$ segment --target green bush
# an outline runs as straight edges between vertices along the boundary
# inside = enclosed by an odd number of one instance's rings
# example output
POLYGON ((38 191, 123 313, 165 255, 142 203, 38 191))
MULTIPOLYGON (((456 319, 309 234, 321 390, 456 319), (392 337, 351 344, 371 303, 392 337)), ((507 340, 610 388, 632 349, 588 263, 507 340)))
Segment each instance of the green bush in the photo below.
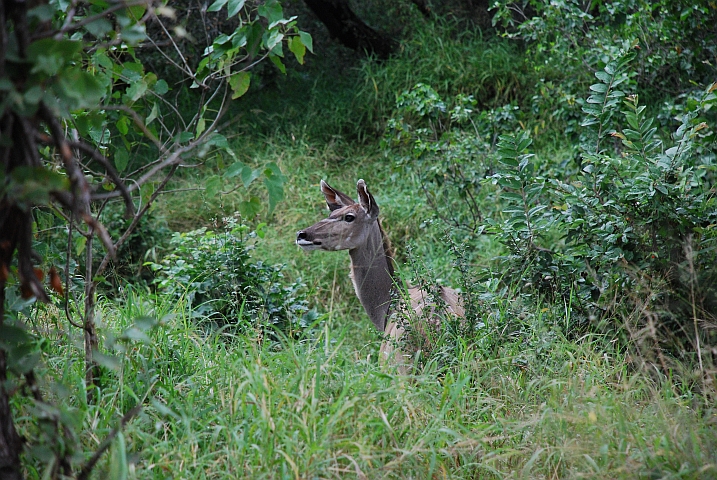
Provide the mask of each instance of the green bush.
MULTIPOLYGON (((575 292, 580 303, 595 315, 614 319, 621 306, 639 310, 629 329, 642 332, 650 321, 654 339, 660 345, 668 337, 671 352, 678 353, 699 349, 700 340, 715 342, 709 326, 717 320, 714 315, 717 289, 714 267, 717 261, 717 201, 714 194, 717 165, 714 149, 715 133, 701 117, 717 103, 714 84, 706 89, 701 99, 681 119, 681 123, 668 140, 663 141, 658 134, 657 122, 647 114, 637 95, 624 93, 620 86, 628 76, 631 54, 607 65, 595 74, 599 82, 592 85, 583 109, 587 116, 583 124, 587 131, 577 174, 563 179, 538 175, 531 167, 527 135, 502 137, 500 149, 502 171, 493 176, 502 189, 501 197, 507 201, 509 217, 492 225, 526 275, 525 280, 566 298, 575 292), (557 232, 563 241, 551 243, 557 232)), ((619 320, 633 316, 623 312, 619 320)))
MULTIPOLYGON (((145 285, 150 284, 154 278, 153 272, 145 266, 146 262, 151 260, 156 261, 162 254, 172 233, 163 218, 157 214, 155 209, 150 209, 146 214, 142 216, 137 225, 117 251, 115 260, 111 261, 109 268, 104 275, 107 281, 105 285, 112 285, 115 290, 126 283, 145 285)), ((116 240, 120 238, 132 221, 131 217, 126 219, 122 206, 118 203, 107 205, 99 217, 111 237, 116 240)), ((92 242, 95 249, 93 259, 96 265, 101 261, 105 253, 99 242, 92 242)), ((85 263, 83 257, 79 264, 85 263)))
POLYGON ((447 224, 470 237, 481 232, 485 214, 482 210, 491 191, 484 189, 484 179, 494 168, 494 146, 500 134, 514 131, 519 128, 520 109, 512 104, 488 110, 479 110, 474 96, 459 94, 447 102, 430 86, 420 83, 398 95, 395 114, 387 123, 382 143, 387 154, 393 154, 395 167, 402 172, 416 174, 428 203, 437 215, 447 224))
POLYGON ((584 116, 577 132, 581 140, 575 167, 543 160, 531 153, 532 138, 506 115, 503 122, 483 123, 482 118, 498 118, 495 110, 476 113, 469 98, 459 95, 446 102, 431 88, 422 84, 399 96, 396 117, 389 122, 384 144, 395 152, 398 166, 416 173, 434 211, 454 229, 462 226, 473 235, 490 232, 505 247, 507 255, 500 257, 503 285, 519 288, 523 295, 538 294, 543 301, 569 304, 583 332, 588 319, 607 321, 611 331, 628 335, 653 329, 652 342, 675 353, 698 351, 700 343, 715 341, 710 325, 714 325, 717 294, 717 199, 714 194, 717 175, 716 135, 708 122, 717 98, 715 83, 704 89, 699 97, 691 95, 680 108, 679 126, 669 135, 634 92, 634 50, 628 49, 595 73, 596 82, 589 86, 590 96, 578 102, 584 116), (484 138, 502 130, 496 149, 484 138), (496 198, 492 205, 487 200, 489 194, 496 198))
MULTIPOLYGON (((526 62, 539 79, 535 84, 529 107, 533 116, 530 123, 537 144, 554 144, 566 138, 572 143, 580 132, 580 110, 575 108, 576 93, 586 90, 592 81, 592 74, 603 69, 607 63, 623 51, 634 49, 636 58, 629 73, 635 91, 653 111, 661 111, 660 119, 663 126, 673 125, 674 107, 683 103, 695 85, 706 85, 714 80, 714 59, 717 52, 712 27, 717 19, 717 7, 710 1, 672 0, 649 1, 645 0, 594 1, 570 0, 528 0, 520 2, 502 0, 494 3, 494 24, 502 28, 504 35, 520 43, 526 54, 526 62)), ((520 104, 526 111, 529 105, 520 104)))
POLYGON ((309 326, 318 318, 316 312, 309 309, 303 286, 299 281, 284 285, 281 265, 267 265, 260 261, 252 261, 249 253, 253 247, 249 240, 257 235, 230 219, 226 231, 217 234, 204 228, 184 233, 174 233, 170 241, 171 252, 158 263, 152 263, 151 268, 157 273, 157 289, 178 299, 183 298, 192 309, 196 318, 207 320, 218 327, 235 326, 240 332, 249 329, 270 327, 293 337, 309 326))

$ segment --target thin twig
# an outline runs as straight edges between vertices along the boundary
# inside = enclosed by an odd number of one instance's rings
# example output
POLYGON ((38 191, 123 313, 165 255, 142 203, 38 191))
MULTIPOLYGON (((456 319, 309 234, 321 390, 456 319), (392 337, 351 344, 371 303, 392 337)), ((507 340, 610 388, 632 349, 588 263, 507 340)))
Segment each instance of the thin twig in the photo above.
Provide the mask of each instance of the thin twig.
POLYGON ((107 158, 94 148, 82 142, 70 142, 70 146, 82 151, 90 156, 104 167, 107 173, 119 191, 125 202, 125 206, 127 211, 130 215, 134 215, 135 210, 131 196, 126 186, 120 177, 113 165, 109 162, 107 158))
POLYGON ((107 105, 102 107, 102 109, 112 111, 121 111, 132 117, 135 124, 150 141, 163 153, 166 151, 164 146, 147 127, 136 111, 125 105, 107 105))
POLYGON ((110 446, 112 442, 117 435, 131 419, 139 413, 142 409, 142 405, 138 404, 125 414, 120 421, 119 425, 116 426, 104 440, 97 451, 93 455, 82 468, 77 477, 78 480, 83 480, 87 479, 102 455, 110 446))
MULTIPOLYGON (((188 64, 186 59, 181 50, 177 44, 174 40, 172 35, 169 33, 164 24, 155 14, 154 17, 167 37, 170 39, 172 45, 177 53, 184 64, 184 73, 189 76, 192 80, 196 82, 196 79, 193 74, 192 70, 188 64)), ((171 63, 176 67, 181 70, 183 70, 181 66, 171 59, 168 55, 158 48, 161 54, 171 63)), ((149 39, 151 43, 155 43, 150 39, 149 39)))
POLYGON ((72 212, 68 224, 68 238, 66 254, 66 259, 64 271, 65 277, 65 294, 64 309, 67 320, 73 326, 77 328, 81 328, 83 327, 72 320, 69 308, 70 283, 69 274, 69 269, 72 246, 72 237, 73 225, 72 212))
POLYGON ((137 0, 133 1, 123 1, 111 6, 97 14, 86 17, 79 21, 70 25, 65 25, 60 29, 56 31, 48 31, 42 32, 35 36, 33 36, 33 41, 52 36, 57 40, 61 40, 65 34, 71 32, 102 18, 103 18, 116 11, 130 7, 144 4, 148 6, 148 9, 151 5, 151 1, 145 0, 137 0))

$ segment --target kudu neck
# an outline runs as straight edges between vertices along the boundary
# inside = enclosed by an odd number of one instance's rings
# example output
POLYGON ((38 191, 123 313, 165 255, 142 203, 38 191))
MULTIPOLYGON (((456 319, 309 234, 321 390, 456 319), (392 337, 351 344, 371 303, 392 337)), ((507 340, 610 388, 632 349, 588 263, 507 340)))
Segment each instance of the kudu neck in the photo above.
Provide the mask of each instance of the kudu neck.
POLYGON ((392 254, 389 243, 378 221, 372 225, 366 242, 361 246, 350 250, 352 279, 356 293, 372 322, 378 330, 384 331, 391 302, 392 292, 395 285, 392 254))

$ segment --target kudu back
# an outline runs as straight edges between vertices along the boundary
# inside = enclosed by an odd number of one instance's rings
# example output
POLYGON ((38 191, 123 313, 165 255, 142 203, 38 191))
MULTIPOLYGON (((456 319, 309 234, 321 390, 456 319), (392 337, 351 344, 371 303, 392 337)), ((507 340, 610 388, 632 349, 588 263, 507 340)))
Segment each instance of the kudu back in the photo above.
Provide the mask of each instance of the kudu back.
POLYGON ((381 360, 391 360, 399 364, 400 371, 405 374, 414 352, 404 348, 397 350, 394 346, 408 344, 403 338, 406 331, 404 324, 406 318, 424 319, 424 324, 416 325, 415 331, 423 337, 419 343, 426 344, 428 336, 427 328, 439 326, 441 317, 437 311, 442 310, 463 318, 464 310, 460 297, 456 291, 445 287, 439 287, 440 300, 431 300, 436 295, 431 295, 426 291, 413 287, 407 289, 410 306, 415 315, 407 315, 399 310, 408 302, 400 302, 404 290, 394 271, 392 252, 379 220, 379 208, 363 179, 357 182, 358 203, 347 195, 331 187, 322 180, 321 189, 331 214, 327 218, 297 233, 296 243, 305 251, 320 250, 331 251, 348 250, 351 260, 351 277, 357 296, 377 330, 387 333, 388 338, 383 343, 380 350, 381 360))

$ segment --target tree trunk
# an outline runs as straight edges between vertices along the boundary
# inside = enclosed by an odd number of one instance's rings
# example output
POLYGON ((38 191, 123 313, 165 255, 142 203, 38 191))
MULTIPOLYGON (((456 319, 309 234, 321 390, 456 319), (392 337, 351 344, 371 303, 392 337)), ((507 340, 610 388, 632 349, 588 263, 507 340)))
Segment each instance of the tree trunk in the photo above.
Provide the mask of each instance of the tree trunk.
POLYGON ((347 0, 305 0, 306 4, 327 28, 331 36, 350 48, 357 51, 375 55, 381 59, 386 59, 397 49, 397 41, 375 30, 363 22, 350 8, 347 0))
MULTIPOLYGON (((0 348, 0 479, 7 480, 22 480, 21 469, 20 455, 22 448, 22 441, 15 428, 9 402, 9 393, 6 388, 7 373, 6 356, 6 352, 0 348)), ((5 289, 5 281, 0 278, 0 328, 4 322, 5 289)))
POLYGON ((94 279, 93 270, 93 241, 94 235, 92 229, 90 229, 90 234, 87 238, 86 245, 86 259, 84 321, 83 325, 85 344, 85 363, 86 391, 88 404, 94 403, 95 391, 99 386, 101 372, 98 364, 94 359, 94 353, 98 351, 99 344, 95 326, 96 304, 96 288, 97 284, 94 279))

